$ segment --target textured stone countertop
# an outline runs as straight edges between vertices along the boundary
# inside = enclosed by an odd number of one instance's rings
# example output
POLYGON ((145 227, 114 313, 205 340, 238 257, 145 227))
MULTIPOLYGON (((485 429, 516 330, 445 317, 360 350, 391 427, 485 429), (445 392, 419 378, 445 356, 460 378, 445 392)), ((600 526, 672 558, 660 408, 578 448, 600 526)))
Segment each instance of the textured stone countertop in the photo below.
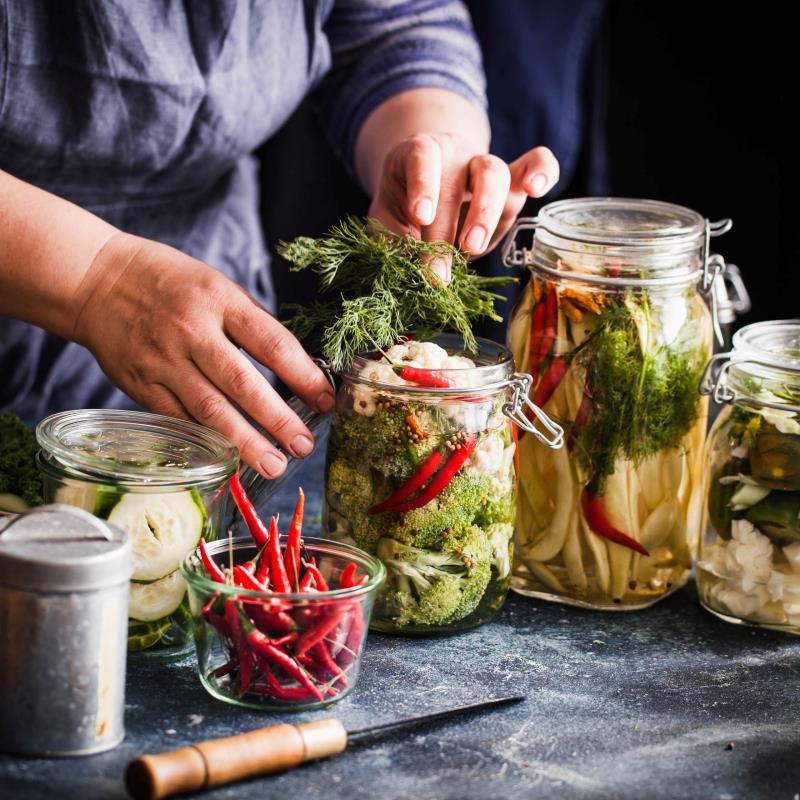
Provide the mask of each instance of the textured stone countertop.
MULTIPOLYGON (((356 691, 339 705, 322 712, 279 716, 239 710, 211 698, 199 684, 192 659, 164 667, 129 665, 125 742, 110 753, 82 759, 37 759, 0 756, 0 798, 75 798, 81 800, 113 800, 126 797, 122 781, 125 765, 134 756, 244 731, 277 721, 338 716, 347 727, 355 728, 498 696, 526 694, 526 702, 471 719, 417 732, 278 775, 225 787, 199 795, 210 800, 280 798, 333 800, 337 798, 715 798, 722 800, 761 798, 800 799, 800 639, 724 624, 699 608, 692 585, 644 613, 592 613, 512 596, 494 622, 476 630, 448 638, 414 639, 370 635, 356 691)), ((314 456, 269 505, 289 514, 298 480, 306 488, 308 499, 307 535, 313 532, 320 504, 322 460, 314 456)))

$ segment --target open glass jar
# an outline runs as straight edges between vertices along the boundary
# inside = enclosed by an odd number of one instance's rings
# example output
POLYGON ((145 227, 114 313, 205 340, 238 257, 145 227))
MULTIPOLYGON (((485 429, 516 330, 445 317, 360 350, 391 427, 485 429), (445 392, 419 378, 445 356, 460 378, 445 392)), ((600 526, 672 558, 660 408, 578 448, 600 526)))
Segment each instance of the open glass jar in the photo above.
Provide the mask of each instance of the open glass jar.
POLYGON ((223 436, 193 423, 142 412, 106 410, 75 410, 52 415, 41 422, 35 432, 41 448, 38 459, 43 476, 44 501, 70 504, 84 509, 126 530, 132 540, 133 568, 129 598, 128 651, 166 662, 180 657, 191 648, 191 623, 185 582, 179 571, 182 560, 195 548, 200 537, 215 539, 224 513, 226 486, 238 463, 238 451, 223 436))
POLYGON ((516 512, 515 431, 513 420, 529 429, 528 437, 560 448, 564 432, 537 409, 526 406, 530 417, 538 420, 538 428, 523 413, 531 378, 515 372, 510 352, 502 345, 479 339, 479 353, 468 357, 459 336, 443 335, 430 342, 409 341, 394 346, 385 354, 358 358, 342 379, 332 423, 327 458, 323 529, 329 538, 351 543, 379 557, 387 569, 387 579, 376 601, 371 628, 410 635, 451 632, 483 624, 500 608, 508 590, 511 570, 513 527, 516 512))
POLYGON ((721 412, 708 438, 706 476, 708 481, 705 534, 700 547, 697 572, 698 593, 704 607, 729 622, 746 623, 800 634, 800 320, 760 322, 743 328, 733 336, 733 351, 712 358, 701 391, 728 405, 721 412))
POLYGON ((690 209, 654 201, 588 197, 545 205, 537 220, 519 220, 503 248, 506 266, 527 266, 533 273, 509 324, 509 345, 519 368, 533 375, 532 401, 566 429, 566 448, 552 452, 538 447, 526 437, 520 440, 520 490, 512 587, 523 594, 590 608, 627 610, 646 607, 686 583, 700 526, 702 460, 707 404, 697 393, 700 376, 713 346, 712 316, 703 297, 725 266, 720 257, 708 255, 710 237, 726 231, 730 221, 712 224, 690 209), (536 230, 532 249, 517 249, 516 235, 523 230, 536 230))

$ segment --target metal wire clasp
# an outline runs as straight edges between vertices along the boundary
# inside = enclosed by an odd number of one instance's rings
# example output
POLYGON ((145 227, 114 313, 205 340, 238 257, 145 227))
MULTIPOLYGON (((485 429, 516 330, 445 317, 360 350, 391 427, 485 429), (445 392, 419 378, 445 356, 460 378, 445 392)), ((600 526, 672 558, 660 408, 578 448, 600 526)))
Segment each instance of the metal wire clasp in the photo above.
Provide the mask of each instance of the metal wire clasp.
POLYGON ((521 429, 532 434, 540 441, 551 449, 558 449, 562 447, 564 442, 564 429, 552 420, 546 413, 530 400, 529 393, 533 380, 530 374, 524 373, 514 373, 509 382, 509 387, 514 392, 511 400, 503 405, 502 412, 521 429), (550 436, 549 438, 537 428, 533 421, 526 416, 523 410, 523 405, 527 407, 550 436))
POLYGON ((762 407, 791 412, 800 413, 800 405, 786 402, 777 403, 764 399, 739 394, 730 387, 727 382, 727 374, 733 366, 740 367, 747 365, 773 370, 778 369, 782 372, 792 373, 800 375, 800 371, 789 366, 776 367, 774 363, 751 358, 741 359, 733 359, 733 352, 724 352, 712 356, 705 368, 701 379, 699 389, 701 395, 712 396, 715 402, 722 404, 742 404, 757 408, 762 407))
POLYGON ((519 233, 526 230, 535 231, 538 226, 538 217, 519 217, 507 235, 502 248, 502 262, 507 268, 522 267, 528 264, 532 250, 526 247, 520 248, 516 248, 516 238, 519 233))

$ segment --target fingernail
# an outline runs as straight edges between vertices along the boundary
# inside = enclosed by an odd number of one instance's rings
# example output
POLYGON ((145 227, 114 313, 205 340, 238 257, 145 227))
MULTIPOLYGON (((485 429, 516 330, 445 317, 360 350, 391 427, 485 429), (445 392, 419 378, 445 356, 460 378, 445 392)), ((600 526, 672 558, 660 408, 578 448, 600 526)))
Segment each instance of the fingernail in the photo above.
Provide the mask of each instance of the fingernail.
POLYGON ((544 193, 546 189, 548 181, 547 176, 541 173, 536 173, 529 181, 529 186, 531 191, 534 195, 538 196, 544 193))
POLYGON ((432 201, 427 198, 423 198, 416 203, 414 211, 416 218, 423 224, 430 224, 434 218, 434 206, 432 201))
POLYGON ((431 259, 429 263, 429 267, 434 274, 446 284, 450 282, 451 274, 451 261, 449 258, 442 256, 438 256, 431 259))
POLYGON ((319 411, 325 413, 331 410, 334 405, 334 395, 330 392, 323 392, 318 396, 316 404, 319 411))
POLYGON ((290 445, 290 449, 293 455, 300 458, 303 458, 309 455, 312 451, 314 447, 313 439, 303 434, 300 434, 295 436, 290 445))
POLYGON ((270 478, 276 477, 283 473, 286 467, 286 462, 284 458, 272 452, 268 452, 264 454, 259 462, 259 466, 264 475, 270 478))
POLYGON ((480 225, 475 225, 468 233, 464 241, 465 247, 472 252, 476 253, 483 250, 487 232, 485 228, 480 225))

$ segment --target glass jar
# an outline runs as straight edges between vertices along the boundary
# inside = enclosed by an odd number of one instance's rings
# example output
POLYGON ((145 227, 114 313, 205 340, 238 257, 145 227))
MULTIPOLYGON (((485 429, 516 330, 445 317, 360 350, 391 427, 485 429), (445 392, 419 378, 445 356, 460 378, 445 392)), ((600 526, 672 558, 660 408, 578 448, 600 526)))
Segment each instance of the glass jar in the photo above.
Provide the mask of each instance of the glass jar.
POLYGON ((328 538, 351 543, 378 557, 386 567, 387 579, 376 601, 371 628, 381 631, 408 634, 446 633, 475 626, 488 621, 503 605, 510 581, 514 517, 516 513, 515 428, 512 419, 532 432, 528 435, 553 447, 561 447, 563 432, 540 412, 527 405, 528 415, 536 419, 544 434, 522 413, 531 377, 514 373, 513 359, 504 346, 480 339, 477 356, 467 355, 460 336, 443 335, 430 342, 407 341, 391 348, 387 353, 357 358, 342 380, 333 417, 327 455, 323 528, 328 538))
POLYGON ((699 532, 702 500, 701 475, 707 404, 698 394, 699 378, 713 346, 713 318, 703 297, 725 266, 720 257, 708 255, 709 238, 730 228, 729 221, 712 224, 690 209, 656 201, 587 197, 547 204, 536 220, 519 220, 503 248, 506 265, 528 265, 532 275, 511 320, 508 341, 519 369, 533 374, 532 401, 566 429, 566 448, 546 451, 526 438, 520 440, 520 490, 512 587, 521 594, 595 609, 626 610, 645 608, 686 583, 699 532), (532 251, 515 247, 518 231, 535 229, 532 251))
POLYGON ((713 357, 700 390, 725 405, 710 434, 706 450, 707 499, 705 505, 705 534, 701 544, 697 568, 698 590, 702 606, 726 621, 760 626, 800 634, 800 320, 760 322, 744 327, 733 336, 733 351, 713 357))
POLYGON ((45 503, 63 503, 79 507, 124 529, 132 539, 133 567, 129 597, 128 652, 163 661, 176 660, 191 649, 191 622, 185 582, 179 571, 182 560, 195 548, 200 537, 215 539, 223 517, 227 482, 238 464, 238 450, 219 434, 193 423, 142 412, 107 410, 77 410, 56 414, 43 420, 36 429, 45 503))
MULTIPOLYGON (((308 559, 312 557, 330 589, 323 591, 284 594, 273 592, 250 591, 231 584, 220 584, 209 577, 197 551, 186 557, 181 569, 189 585, 189 599, 195 622, 194 631, 199 678, 208 692, 220 700, 246 708, 296 711, 324 707, 345 698, 356 684, 374 597, 386 571, 377 559, 349 546, 306 537, 303 542, 308 559), (242 669, 243 645, 232 637, 229 622, 231 610, 247 625, 275 641, 285 638, 291 641, 274 645, 307 668, 315 689, 299 683, 295 674, 262 659, 251 651, 251 670, 242 669), (297 643, 327 620, 334 622, 322 643, 333 662, 322 675, 317 665, 308 663, 308 652, 299 652, 297 643), (366 582, 349 588, 340 588, 341 575, 348 565, 355 565, 357 577, 366 582)), ((209 544, 208 553, 219 564, 243 564, 256 558, 260 553, 248 536, 209 544)))

